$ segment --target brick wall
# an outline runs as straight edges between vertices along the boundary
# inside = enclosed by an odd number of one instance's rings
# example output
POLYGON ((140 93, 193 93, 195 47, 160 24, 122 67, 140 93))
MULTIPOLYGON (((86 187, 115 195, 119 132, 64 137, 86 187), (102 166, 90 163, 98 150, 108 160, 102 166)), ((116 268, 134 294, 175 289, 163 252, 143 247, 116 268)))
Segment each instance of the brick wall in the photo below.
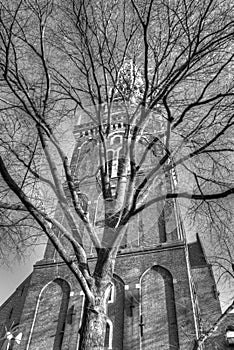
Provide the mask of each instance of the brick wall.
POLYGON ((219 301, 216 289, 215 281, 213 276, 212 271, 210 266, 206 265, 206 266, 191 269, 193 278, 195 284, 195 288, 197 297, 200 314, 201 322, 201 328, 203 332, 209 331, 209 329, 221 315, 221 310, 219 301))
MULTIPOLYGON (((171 244, 166 243, 152 249, 142 249, 142 251, 124 251, 118 256, 116 264, 116 274, 113 280, 115 287, 115 296, 113 302, 109 303, 109 317, 114 326, 113 349, 118 350, 139 350, 140 343, 143 349, 151 349, 150 339, 154 338, 155 349, 175 349, 179 340, 180 350, 189 350, 196 337, 196 332, 187 261, 186 256, 186 248, 183 243, 171 244), (174 343, 173 348, 169 347, 173 339, 174 343), (147 336, 147 332, 152 332, 152 336, 147 336)), ((61 262, 57 263, 48 259, 37 263, 32 274, 2 307, 0 310, 1 324, 8 322, 11 309, 15 305, 11 316, 20 324, 20 331, 24 332, 21 345, 17 346, 17 350, 37 350, 39 345, 41 350, 48 350, 48 343, 50 349, 54 349, 55 339, 59 342, 57 334, 64 331, 62 350, 76 350, 79 339, 79 332, 84 298, 78 283, 65 264, 61 262), (66 294, 63 290, 64 285, 68 285, 66 294), (61 323, 63 319, 67 319, 65 323, 61 323), (57 319, 60 319, 60 325, 58 325, 57 319), (47 316, 51 314, 53 319, 47 316), (37 304, 39 310, 37 315, 37 304), (38 318, 40 314, 44 317, 38 318)), ((212 288, 209 283, 207 269, 201 270, 197 269, 192 271, 197 273, 196 281, 199 297, 202 297, 204 287, 205 304, 209 306, 212 288)), ((212 308, 207 307, 203 311, 206 316, 212 315, 212 308)), ((90 258, 91 270, 95 263, 95 258, 90 258)))
POLYGON ((35 350, 40 348, 40 350, 57 349, 60 340, 58 334, 64 331, 62 350, 75 350, 78 341, 83 301, 84 297, 78 283, 70 273, 67 267, 62 263, 47 263, 37 264, 34 269, 29 287, 28 292, 20 322, 20 330, 24 333, 20 347, 17 347, 18 350, 35 350), (64 284, 68 284, 69 288, 64 291, 64 284), (63 326, 62 320, 67 320, 63 326), (57 324, 60 319, 60 325, 57 324))
MULTIPOLYGON (((185 248, 183 244, 179 245, 166 245, 153 250, 145 250, 141 252, 127 253, 123 254, 117 259, 116 272, 123 280, 127 286, 126 297, 127 302, 125 307, 124 328, 124 350, 139 349, 139 345, 142 340, 141 337, 139 324, 141 323, 140 315, 141 311, 141 291, 140 287, 141 277, 146 270, 156 266, 160 266, 169 271, 173 279, 176 315, 177 315, 178 333, 179 341, 181 350, 188 350, 192 340, 195 339, 195 327, 189 282, 185 252, 185 248), (131 301, 134 303, 134 308, 132 308, 131 301)), ((149 314, 148 323, 155 324, 155 319, 153 319, 153 312, 149 314)), ((161 323, 160 328, 168 332, 165 326, 165 320, 161 318, 161 323)), ((161 344, 159 339, 155 346, 160 349, 161 344)), ((160 299, 160 295, 157 297, 160 299)))

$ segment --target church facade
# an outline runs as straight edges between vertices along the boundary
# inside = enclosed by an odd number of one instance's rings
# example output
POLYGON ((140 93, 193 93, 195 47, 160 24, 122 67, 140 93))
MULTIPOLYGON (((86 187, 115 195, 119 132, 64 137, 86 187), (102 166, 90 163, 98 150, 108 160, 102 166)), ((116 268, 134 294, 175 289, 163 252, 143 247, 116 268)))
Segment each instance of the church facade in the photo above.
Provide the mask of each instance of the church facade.
MULTIPOLYGON (((162 208, 158 205, 153 205, 145 212, 136 216, 127 226, 125 236, 118 255, 108 303, 108 318, 106 328, 105 349, 122 350, 162 350, 229 349, 226 333, 227 328, 234 324, 234 314, 231 309, 222 316, 212 268, 207 262, 199 237, 195 242, 187 244, 177 205, 174 200, 169 202, 162 208)), ((53 247, 48 243, 43 260, 36 263, 32 273, 16 290, 0 308, 0 330, 1 346, 9 346, 5 349, 34 350, 79 350, 80 329, 84 306, 84 295, 78 282, 58 256, 53 247), (22 332, 22 338, 19 344, 13 339, 6 343, 6 332, 12 328, 16 329, 14 336, 22 332)), ((91 123, 81 123, 74 131, 77 141, 72 160, 73 171, 79 179, 85 178, 79 189, 84 193, 89 193, 93 207, 91 211, 94 219, 101 231, 103 223, 102 216, 102 208, 99 201, 98 179, 92 180, 92 166, 95 162, 96 153, 95 144, 96 132, 91 123)), ((113 181, 113 190, 115 190, 115 179, 121 162, 121 145, 126 125, 118 112, 113 120, 110 140, 108 146, 109 158, 113 181)), ((93 247, 83 233, 89 253, 89 264, 93 267, 96 259, 93 247)), ((168 174, 163 185, 171 189, 174 185, 173 174, 168 174)), ((150 158, 145 166, 150 166, 150 158)), ((151 187, 152 194, 155 187, 151 187)))

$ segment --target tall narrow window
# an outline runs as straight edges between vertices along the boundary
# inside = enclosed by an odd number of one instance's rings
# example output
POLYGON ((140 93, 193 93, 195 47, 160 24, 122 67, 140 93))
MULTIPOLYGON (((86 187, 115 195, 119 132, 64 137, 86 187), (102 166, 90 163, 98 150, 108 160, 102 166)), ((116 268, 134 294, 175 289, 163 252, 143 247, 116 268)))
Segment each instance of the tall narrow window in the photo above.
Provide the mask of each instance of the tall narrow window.
POLYGON ((165 216, 165 212, 164 208, 163 208, 159 216, 158 220, 158 224, 159 238, 160 243, 163 243, 167 241, 166 233, 165 216))
POLYGON ((70 288, 68 284, 65 280, 60 279, 56 279, 55 281, 61 288, 63 292, 62 297, 60 309, 59 313, 58 318, 56 333, 54 343, 53 350, 57 350, 62 348, 63 339, 64 339, 67 312, 68 308, 69 298, 70 292, 70 288))
POLYGON ((177 322, 175 302, 173 283, 173 279, 169 271, 159 266, 154 266, 144 274, 141 280, 141 292, 142 296, 141 305, 142 310, 141 315, 142 319, 140 333, 143 350, 178 350, 179 346, 177 322))
POLYGON ((107 152, 108 168, 108 172, 110 177, 112 177, 112 173, 113 157, 113 152, 114 151, 110 150, 107 152))
POLYGON ((108 151, 107 155, 108 157, 108 161, 109 173, 111 178, 115 178, 119 175, 123 165, 122 146, 122 135, 117 134, 118 135, 114 134, 111 139, 110 144, 108 147, 108 151))
POLYGON ((110 292, 109 294, 108 303, 113 303, 114 302, 115 290, 114 284, 112 282, 110 292))
POLYGON ((111 321, 109 319, 106 323, 105 341, 104 345, 106 349, 112 349, 113 333, 113 326, 111 321))
POLYGON ((45 348, 48 350, 60 350, 62 346, 64 335, 65 327, 65 323, 67 312, 69 298, 70 288, 67 282, 63 280, 58 278, 51 282, 41 290, 36 307, 32 328, 31 331, 31 336, 28 341, 27 350, 37 350, 40 348, 45 348))
POLYGON ((123 149, 121 149, 119 153, 118 164, 118 169, 117 176, 120 176, 122 174, 123 168, 125 164, 125 159, 123 149))

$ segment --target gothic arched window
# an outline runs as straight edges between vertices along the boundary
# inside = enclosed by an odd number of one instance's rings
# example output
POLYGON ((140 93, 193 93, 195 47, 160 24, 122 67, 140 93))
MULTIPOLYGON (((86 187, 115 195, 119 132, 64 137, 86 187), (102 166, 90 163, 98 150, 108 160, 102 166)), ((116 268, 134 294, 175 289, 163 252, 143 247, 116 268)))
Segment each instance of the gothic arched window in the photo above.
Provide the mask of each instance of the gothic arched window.
POLYGON ((56 333, 55 337, 54 342, 53 350, 57 350, 62 348, 62 345, 64 337, 65 332, 66 320, 68 308, 70 292, 70 288, 68 284, 65 280, 59 279, 54 280, 54 282, 58 284, 61 288, 63 293, 62 296, 58 318, 56 333))
POLYGON ((38 299, 34 315, 34 317, 27 346, 27 350, 36 350, 40 348, 45 348, 48 350, 61 350, 63 341, 65 329, 65 324, 67 313, 70 292, 70 288, 67 282, 59 278, 58 278, 53 281, 49 283, 42 289, 38 299))
POLYGON ((158 266, 154 266, 143 274, 141 281, 141 339, 144 350, 155 350, 160 348, 160 350, 174 350, 179 349, 178 333, 176 311, 173 281, 172 276, 169 271, 162 267, 158 266))

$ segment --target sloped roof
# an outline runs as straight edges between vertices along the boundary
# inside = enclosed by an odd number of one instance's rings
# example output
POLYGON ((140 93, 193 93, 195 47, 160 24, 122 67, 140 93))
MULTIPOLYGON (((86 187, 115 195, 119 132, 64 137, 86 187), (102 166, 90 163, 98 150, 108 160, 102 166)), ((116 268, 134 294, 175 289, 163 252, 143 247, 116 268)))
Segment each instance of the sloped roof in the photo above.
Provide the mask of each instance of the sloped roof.
POLYGON ((207 263, 204 251, 198 234, 196 236, 197 240, 194 242, 188 244, 189 258, 191 266, 192 267, 198 267, 202 266, 207 265, 207 263))

